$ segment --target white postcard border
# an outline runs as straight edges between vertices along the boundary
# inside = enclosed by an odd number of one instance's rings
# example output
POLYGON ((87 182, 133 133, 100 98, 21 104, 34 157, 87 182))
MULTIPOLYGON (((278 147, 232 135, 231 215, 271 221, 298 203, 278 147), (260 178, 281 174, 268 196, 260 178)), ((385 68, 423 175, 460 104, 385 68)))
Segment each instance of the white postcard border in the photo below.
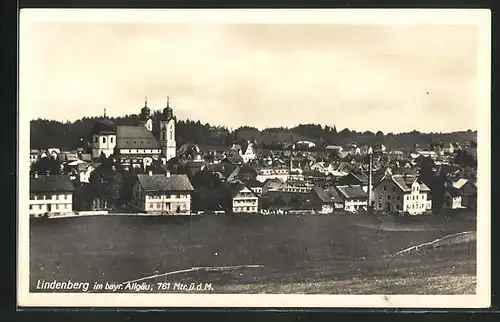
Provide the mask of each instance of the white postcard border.
MULTIPOLYGON (((491 289, 490 216, 490 166, 490 145, 491 131, 490 127, 491 55, 491 12, 485 9, 307 9, 276 10, 272 9, 244 10, 141 10, 123 9, 119 10, 103 9, 99 10, 81 9, 22 9, 20 16, 20 35, 31 22, 100 22, 161 23, 174 22, 219 23, 324 23, 347 24, 389 24, 401 25, 410 24, 422 24, 477 25, 479 34, 478 55, 478 91, 479 113, 478 144, 478 185, 480 192, 478 198, 479 207, 477 217, 477 295, 299 295, 185 294, 93 294, 29 293, 29 216, 18 215, 18 305, 22 307, 36 306, 73 307, 255 307, 292 308, 296 307, 363 308, 477 308, 490 306, 491 289)), ((29 132, 30 109, 19 100, 18 111, 19 116, 18 208, 20 213, 27 211, 29 200, 29 132)), ((25 73, 21 57, 19 63, 19 89, 23 90, 22 77, 25 73)), ((20 42, 20 58, 26 45, 20 42)))

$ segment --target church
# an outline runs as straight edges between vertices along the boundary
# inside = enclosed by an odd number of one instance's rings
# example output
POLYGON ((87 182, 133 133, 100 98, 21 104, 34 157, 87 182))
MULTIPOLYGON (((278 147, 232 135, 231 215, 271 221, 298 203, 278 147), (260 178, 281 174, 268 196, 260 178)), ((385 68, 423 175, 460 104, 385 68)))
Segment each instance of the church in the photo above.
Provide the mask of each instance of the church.
POLYGON ((145 101, 144 106, 141 110, 139 124, 135 126, 117 126, 107 117, 105 113, 103 118, 95 124, 92 130, 92 136, 90 145, 92 150, 92 158, 97 159, 103 155, 107 157, 113 156, 118 159, 125 168, 145 168, 151 165, 154 160, 160 160, 164 164, 169 160, 176 156, 176 147, 175 132, 176 118, 170 105, 170 99, 167 97, 167 106, 163 109, 162 116, 160 123, 160 137, 158 140, 153 134, 153 121, 150 108, 147 105, 147 98, 145 101))

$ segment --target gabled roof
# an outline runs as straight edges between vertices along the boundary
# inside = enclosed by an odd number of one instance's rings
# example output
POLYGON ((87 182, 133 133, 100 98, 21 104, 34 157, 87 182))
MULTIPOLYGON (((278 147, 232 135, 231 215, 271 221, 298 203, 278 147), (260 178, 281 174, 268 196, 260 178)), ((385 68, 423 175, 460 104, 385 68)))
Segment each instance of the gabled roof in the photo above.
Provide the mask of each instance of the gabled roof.
POLYGON ((464 178, 462 178, 452 183, 453 187, 457 189, 461 189, 465 184, 469 182, 469 180, 464 178))
POLYGON ((335 188, 333 187, 327 188, 323 188, 315 186, 312 190, 317 194, 321 201, 325 203, 329 203, 342 202, 342 200, 339 194, 335 188))
POLYGON ((349 174, 358 180, 364 185, 368 185, 369 181, 369 177, 365 174, 361 172, 357 171, 353 171, 348 174, 349 176, 349 174))
MULTIPOLYGON (((384 177, 389 180, 390 180, 404 192, 411 192, 411 186, 415 183, 413 182, 418 182, 420 191, 430 191, 430 190, 427 185, 426 185, 418 179, 418 176, 412 175, 401 175, 398 174, 394 175, 388 175, 384 177)), ((381 183, 383 181, 380 181, 377 185, 381 183)))
POLYGON ((257 180, 253 178, 249 178, 245 179, 241 179, 241 181, 245 183, 248 187, 252 188, 261 187, 259 188, 263 187, 264 183, 257 180))
POLYGON ((39 176, 38 178, 30 177, 30 192, 38 193, 47 192, 71 192, 75 190, 75 187, 72 182, 67 176, 63 175, 51 175, 47 176, 39 176))
POLYGON ((208 169, 214 172, 216 172, 220 173, 223 177, 225 179, 229 178, 233 171, 239 167, 229 162, 222 162, 224 163, 220 163, 209 165, 208 164, 208 169))
POLYGON ((330 150, 328 149, 337 150, 343 149, 343 147, 339 145, 329 145, 324 149, 330 150))
POLYGON ((116 149, 160 149, 161 147, 152 132, 141 126, 117 126, 117 136, 116 149))
POLYGON ((193 191, 194 189, 191 183, 188 178, 186 174, 172 174, 168 177, 167 175, 163 174, 154 174, 150 175, 146 174, 141 174, 137 175, 139 183, 145 191, 149 191, 153 192, 158 191, 193 191))
POLYGON ((452 186, 446 186, 445 189, 445 191, 451 195, 451 196, 455 198, 460 196, 460 190, 452 186))
POLYGON ((336 186, 337 191, 338 191, 340 196, 344 199, 363 198, 367 198, 368 196, 366 192, 363 189, 361 185, 345 185, 341 186, 336 186))
POLYGON ((244 184, 245 183, 236 182, 238 183, 231 183, 229 187, 230 194, 232 198, 236 197, 241 191, 245 189, 245 188, 249 190, 249 192, 253 194, 256 197, 258 197, 252 189, 244 184))

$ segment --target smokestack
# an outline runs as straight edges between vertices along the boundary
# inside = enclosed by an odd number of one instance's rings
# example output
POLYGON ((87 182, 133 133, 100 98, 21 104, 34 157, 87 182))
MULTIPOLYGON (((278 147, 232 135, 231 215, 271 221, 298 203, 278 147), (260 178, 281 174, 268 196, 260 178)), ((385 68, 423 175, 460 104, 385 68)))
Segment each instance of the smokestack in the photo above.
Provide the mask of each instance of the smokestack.
POLYGON ((372 179, 373 181, 372 174, 372 159, 373 155, 371 154, 369 154, 369 177, 368 196, 368 209, 371 209, 372 205, 372 186, 373 184, 372 179))

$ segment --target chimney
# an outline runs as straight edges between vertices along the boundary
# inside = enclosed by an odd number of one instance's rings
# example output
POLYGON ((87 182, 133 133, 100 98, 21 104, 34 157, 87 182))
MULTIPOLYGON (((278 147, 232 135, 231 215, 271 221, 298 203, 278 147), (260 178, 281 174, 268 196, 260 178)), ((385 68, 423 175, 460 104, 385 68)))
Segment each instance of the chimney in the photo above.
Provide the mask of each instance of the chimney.
POLYGON ((166 173, 166 177, 169 178, 170 178, 171 175, 169 170, 167 170, 166 173))

